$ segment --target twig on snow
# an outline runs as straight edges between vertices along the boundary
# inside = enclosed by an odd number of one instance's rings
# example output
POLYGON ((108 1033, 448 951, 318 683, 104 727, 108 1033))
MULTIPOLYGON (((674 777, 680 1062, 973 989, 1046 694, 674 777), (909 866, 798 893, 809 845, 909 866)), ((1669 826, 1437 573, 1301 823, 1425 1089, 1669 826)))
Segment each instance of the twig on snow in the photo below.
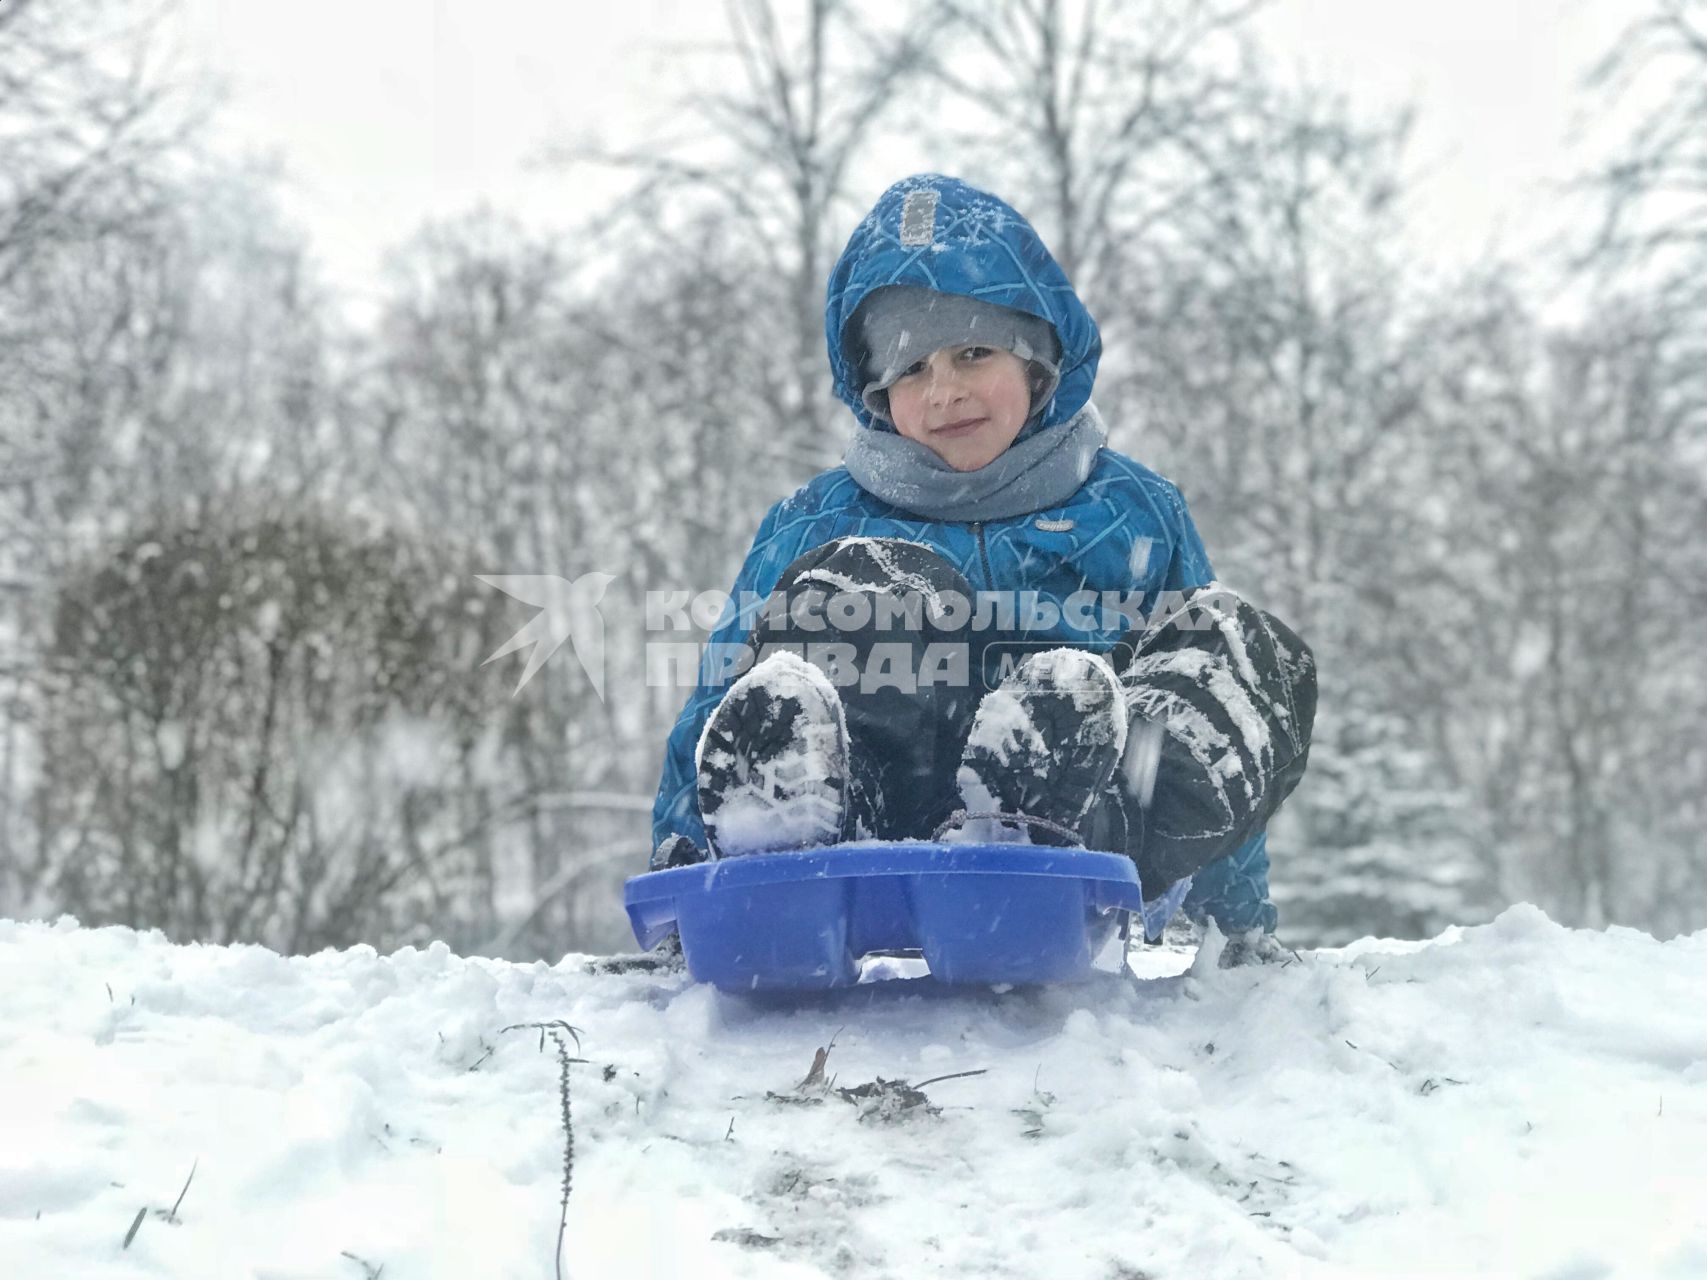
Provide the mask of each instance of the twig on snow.
POLYGON ((172 1223, 177 1223, 177 1212, 194 1177, 199 1163, 199 1156, 192 1162, 192 1167, 180 1192, 172 1207, 165 1215, 165 1221, 172 1223))
MULTIPOLYGON (((155 1210, 156 1215, 166 1222, 176 1225, 179 1221, 177 1214, 199 1166, 199 1156, 192 1163, 192 1167, 179 1193, 170 1210, 155 1210)), ((133 1242, 150 1210, 145 1204, 137 1212, 123 1239, 121 1248, 127 1251, 133 1242)))
POLYGON ((987 1073, 987 1069, 977 1069, 943 1075, 919 1082, 911 1087, 921 1090, 927 1086, 944 1081, 981 1075, 987 1073))
POLYGON ((566 1233, 567 1205, 571 1193, 574 1146, 571 1109, 570 1067, 573 1062, 587 1062, 584 1058, 570 1056, 564 1035, 574 1040, 576 1051, 580 1050, 579 1030, 562 1020, 511 1025, 502 1029, 504 1033, 526 1029, 536 1029, 540 1032, 539 1047, 542 1053, 547 1035, 554 1042, 560 1066, 559 1089, 561 1123, 565 1136, 559 1224, 554 1260, 557 1280, 562 1280, 563 1241, 566 1233))

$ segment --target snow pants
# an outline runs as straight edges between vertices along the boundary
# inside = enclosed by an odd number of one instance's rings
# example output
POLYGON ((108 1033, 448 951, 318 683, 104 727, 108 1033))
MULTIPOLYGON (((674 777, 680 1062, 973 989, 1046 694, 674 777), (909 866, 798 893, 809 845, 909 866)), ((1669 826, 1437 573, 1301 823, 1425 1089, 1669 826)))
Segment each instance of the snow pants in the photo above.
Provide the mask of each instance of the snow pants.
MULTIPOLYGON (((1304 773, 1317 694, 1310 650, 1277 620, 1220 588, 1203 588, 1166 616, 1131 629, 1107 655, 1122 680, 1129 717, 1161 727, 1159 735, 1130 734, 1134 743, 1148 736, 1158 756, 1139 796, 1124 766, 1094 807, 1083 833, 1087 847, 1123 852, 1134 859, 1149 897, 1187 876, 1195 877, 1184 907, 1191 916, 1213 916, 1225 931, 1275 927, 1275 910, 1268 898, 1265 825, 1304 773)), ((774 607, 748 637, 756 660, 785 647, 825 670, 842 696, 850 738, 856 832, 884 839, 929 838, 959 807, 956 771, 977 704, 1022 651, 1060 643, 948 625, 935 603, 956 593, 969 602, 976 592, 960 571, 926 546, 894 539, 842 538, 808 551, 784 569, 772 598, 774 607)))

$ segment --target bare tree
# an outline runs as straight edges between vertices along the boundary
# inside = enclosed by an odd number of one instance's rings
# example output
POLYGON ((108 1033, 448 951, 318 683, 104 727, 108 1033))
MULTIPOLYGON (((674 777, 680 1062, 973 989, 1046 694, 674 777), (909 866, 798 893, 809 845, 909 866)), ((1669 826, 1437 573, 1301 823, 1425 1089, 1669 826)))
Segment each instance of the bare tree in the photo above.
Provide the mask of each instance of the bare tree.
POLYGON ((1273 601, 1315 637, 1332 623, 1323 596, 1341 590, 1345 572, 1365 557, 1356 544, 1385 532, 1384 494, 1411 454, 1404 427, 1416 404, 1402 374, 1400 273, 1389 249, 1399 229, 1394 201, 1408 123, 1403 118, 1370 126, 1354 122, 1341 102, 1308 90, 1256 98, 1238 128, 1197 142, 1210 164, 1207 178, 1174 218, 1172 258, 1150 292, 1117 294, 1136 349, 1113 374, 1111 392, 1133 406, 1170 467, 1192 487, 1200 521, 1215 532, 1232 574, 1262 583, 1273 601))
POLYGON ((1556 496, 1574 515, 1559 518, 1555 539, 1593 530, 1558 569, 1568 586, 1595 572, 1619 622, 1609 626, 1570 610, 1551 635, 1546 670, 1560 766, 1572 782, 1562 846, 1580 914, 1678 928, 1700 924, 1678 908, 1680 885, 1699 893, 1703 869, 1698 842, 1680 834, 1678 819, 1693 808, 1689 788, 1699 789, 1699 753, 1679 746, 1676 723, 1698 716, 1702 690, 1700 649, 1682 638, 1699 632, 1707 603, 1689 584, 1701 580, 1701 554, 1675 531, 1699 526, 1707 488, 1707 5, 1698 0, 1652 0, 1586 78, 1604 156, 1583 183, 1599 199, 1599 216, 1577 263, 1591 285, 1593 315, 1554 347, 1557 425, 1541 436, 1581 451, 1580 472, 1561 479, 1556 496))
MULTIPOLYGON (((0 862, 16 864, 33 837, 27 796, 33 785, 40 704, 36 694, 56 593, 68 575, 141 522, 220 513, 258 491, 297 500, 336 489, 350 469, 333 466, 340 387, 333 366, 333 327, 298 240, 282 230, 265 186, 246 173, 186 162, 146 179, 163 194, 158 207, 121 206, 101 233, 41 235, 0 288, 0 321, 9 338, 0 348, 0 579, 9 585, 0 601, 0 734, 0 862)), ((93 226, 95 192, 89 191, 80 207, 93 226)))
POLYGON ((1679 454, 1689 419, 1667 395, 1674 349, 1659 320, 1636 303, 1613 308, 1571 330, 1547 330, 1509 285, 1487 279, 1460 283, 1419 328, 1416 368, 1428 371, 1424 398, 1434 490, 1397 583, 1431 623, 1392 669, 1396 692, 1420 712, 1413 723, 1432 743, 1441 770, 1475 799, 1505 897, 1531 898, 1572 923, 1623 922, 1663 931, 1691 927, 1690 901, 1699 901, 1699 857, 1678 824, 1703 784, 1701 753, 1681 745, 1707 691, 1697 636, 1707 600, 1685 584, 1699 580, 1702 552, 1672 530, 1696 526, 1707 512, 1707 485, 1679 454))
MULTIPOLYGON (((1606 142, 1606 158, 1587 175, 1584 185, 1601 200, 1594 234, 1576 263, 1604 290, 1627 296, 1640 290, 1645 310, 1659 319, 1679 353, 1668 393, 1690 417, 1695 434, 1707 439, 1707 3, 1702 0, 1654 0, 1647 13, 1633 22, 1587 78, 1595 110, 1618 131, 1606 142)), ((1707 445, 1697 456, 1707 466, 1707 445)))
MULTIPOLYGON (((385 460, 385 509, 393 521, 424 539, 435 529, 456 529, 485 575, 548 575, 572 581, 592 572, 612 577, 598 604, 608 640, 602 654, 591 657, 602 688, 566 654, 543 668, 492 713, 502 727, 499 759, 530 803, 489 854, 508 897, 534 897, 616 841, 633 864, 645 857, 644 831, 630 813, 549 802, 570 791, 632 795, 645 787, 637 764, 656 729, 632 690, 644 684, 639 619, 635 545, 643 540, 635 494, 653 475, 657 425, 645 418, 646 400, 633 392, 649 379, 645 360, 612 363, 611 350, 628 351, 609 303, 594 309, 573 297, 574 266, 558 244, 489 212, 428 227, 394 256, 391 283, 362 400, 368 437, 385 460)), ((545 952, 584 940, 588 913, 567 897, 538 913, 532 942, 545 952)), ((533 620, 529 607, 512 604, 490 587, 478 586, 517 632, 533 620)), ((526 652, 497 669, 514 681, 526 652)), ((642 350, 670 350, 646 334, 642 350)), ((470 673, 487 655, 467 655, 470 673)))
MULTIPOLYGON (((1206 140, 1227 130, 1247 95, 1245 26, 1263 0, 1007 0, 989 5, 943 0, 939 17, 946 29, 930 50, 930 77, 956 104, 974 108, 970 124, 950 129, 934 124, 945 150, 965 157, 1031 213, 1065 270, 1095 304, 1119 273, 1132 271, 1139 246, 1163 235, 1179 204, 1206 175, 1198 153, 1206 140)), ((964 113, 950 110, 931 116, 954 121, 964 113)))
MULTIPOLYGON (((1699 0, 1655 0, 1648 13, 1631 23, 1613 48, 1592 70, 1587 83, 1613 109, 1645 92, 1651 102, 1634 104, 1638 117, 1591 179, 1604 197, 1603 213, 1590 249, 1591 256, 1618 267, 1651 264, 1675 269, 1707 252, 1707 4, 1699 0)), ((1697 277, 1693 300, 1699 303, 1701 285, 1697 277)))
POLYGON ((60 503, 42 501, 41 486, 78 478, 94 456, 95 414, 64 413, 64 371, 80 356, 120 340, 130 314, 102 307, 70 330, 55 321, 107 289, 116 263, 147 253, 170 202, 168 162, 193 132, 198 117, 171 83, 161 55, 163 12, 160 8, 116 11, 93 0, 17 0, 0 7, 0 388, 0 580, 15 580, 35 557, 36 547, 14 545, 14 537, 32 537, 60 503))
MULTIPOLYGON (((12 0, 0 6, 0 893, 6 892, 7 864, 25 836, 24 772, 29 753, 20 728, 26 680, 32 665, 28 645, 40 567, 31 554, 27 513, 39 485, 49 483, 88 439, 81 421, 65 423, 66 447, 42 427, 42 367, 54 363, 35 302, 38 289, 19 280, 33 271, 39 283, 43 258, 61 258, 68 246, 102 247, 148 223, 161 206, 156 183, 160 161, 189 129, 154 60, 159 12, 118 14, 93 0, 12 0)), ((88 341, 99 344, 105 331, 99 325, 88 341)))
POLYGON ((1323 687, 1309 782, 1275 826, 1275 888, 1293 931, 1337 942, 1373 929, 1422 935, 1486 909, 1496 877, 1491 847, 1467 816, 1463 784, 1440 770, 1429 745, 1412 731, 1418 704, 1404 694, 1409 653, 1436 640, 1428 602, 1403 585, 1419 553, 1426 559, 1428 515, 1444 498, 1427 466, 1434 446, 1421 404, 1427 349, 1410 335, 1398 203, 1408 118, 1358 121, 1342 102, 1321 91, 1262 89, 1253 82, 1238 126, 1196 140, 1209 176, 1173 219, 1171 252, 1144 291, 1117 294, 1136 352, 1112 380, 1124 413, 1144 424, 1144 453, 1185 486, 1222 578, 1262 601, 1298 628, 1316 653, 1323 687))
POLYGON ((924 5, 910 3, 894 24, 879 28, 850 0, 811 0, 799 7, 768 0, 729 0, 730 40, 708 69, 718 87, 691 91, 669 113, 673 129, 641 150, 609 152, 574 145, 555 147, 547 157, 554 163, 599 162, 632 170, 641 180, 612 229, 623 236, 642 228, 659 254, 691 254, 694 228, 707 208, 720 210, 726 229, 738 233, 737 256, 753 270, 751 306, 737 314, 742 334, 771 357, 769 375, 745 389, 751 411, 766 421, 766 440, 748 461, 766 465, 773 498, 836 460, 840 452, 842 414, 833 399, 823 365, 823 293, 829 270, 859 203, 851 194, 859 161, 938 30, 924 5))
POLYGON ((42 247, 14 275, 6 294, 18 309, 16 343, 1 356, 15 393, 0 406, 0 425, 18 463, 0 487, 0 546, 17 574, 47 582, 66 557, 80 555, 138 515, 163 506, 194 508, 238 487, 305 497, 331 490, 344 472, 333 464, 341 389, 333 366, 338 334, 299 237, 283 229, 269 191, 254 175, 211 166, 175 181, 174 208, 131 225, 123 237, 42 247))
POLYGON ((114 8, 94 0, 10 0, 0 13, 0 291, 33 254, 52 244, 89 243, 119 233, 161 207, 159 162, 182 146, 200 117, 171 78, 164 51, 163 8, 114 8))

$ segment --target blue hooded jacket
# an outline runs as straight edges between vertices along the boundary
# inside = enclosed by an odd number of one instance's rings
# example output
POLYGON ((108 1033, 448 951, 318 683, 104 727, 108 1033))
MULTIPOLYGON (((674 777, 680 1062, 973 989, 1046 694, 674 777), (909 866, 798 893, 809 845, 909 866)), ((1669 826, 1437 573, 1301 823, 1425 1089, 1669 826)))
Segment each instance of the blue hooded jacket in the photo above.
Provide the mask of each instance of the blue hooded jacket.
MULTIPOLYGON (((731 593, 734 601, 770 595, 786 566, 807 551, 839 537, 893 538, 928 545, 981 591, 1034 592, 1060 615, 1052 629, 1029 631, 1028 637, 1107 653, 1129 625, 1117 616, 1060 608, 1076 592, 1141 598, 1147 610, 1161 596, 1211 583, 1210 562, 1178 488, 1168 480, 1114 450, 1103 448, 1089 477, 1064 505, 1007 519, 965 523, 927 519, 892 506, 862 489, 843 466, 825 471, 771 508, 761 523, 731 593)), ((855 230, 830 276, 825 319, 830 366, 836 390, 865 430, 894 430, 868 412, 861 398, 863 378, 845 331, 860 302, 876 288, 903 283, 973 297, 1038 316, 1053 325, 1061 345, 1060 378, 1051 401, 1024 433, 1053 429, 1070 419, 1088 404, 1102 347, 1096 324, 1035 230, 1004 201, 952 178, 921 174, 893 185, 855 230), (902 225, 909 193, 934 190, 930 226, 902 225)), ((698 681, 670 734, 653 820, 653 846, 679 834, 703 849, 707 841, 697 806, 694 752, 705 722, 736 673, 722 670, 717 657, 743 642, 752 622, 732 606, 712 635, 698 681)), ((1267 856, 1261 834, 1240 850, 1197 873, 1187 911, 1213 914, 1225 929, 1273 926, 1274 908, 1267 904, 1267 856)))

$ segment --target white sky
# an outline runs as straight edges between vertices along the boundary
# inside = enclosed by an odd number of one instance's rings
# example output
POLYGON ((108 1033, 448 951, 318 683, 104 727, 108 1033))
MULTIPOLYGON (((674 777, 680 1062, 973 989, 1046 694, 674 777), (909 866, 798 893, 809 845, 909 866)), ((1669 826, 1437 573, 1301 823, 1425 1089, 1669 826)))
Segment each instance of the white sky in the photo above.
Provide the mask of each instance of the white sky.
MULTIPOLYGON (((678 91, 680 66, 659 52, 664 44, 716 40, 723 32, 723 6, 688 0, 634 0, 613 4, 527 0, 302 0, 283 5, 241 0, 183 0, 193 52, 228 82, 233 97, 222 117, 223 140, 232 148, 277 156, 292 183, 289 210, 307 229, 335 282, 360 293, 371 286, 384 249, 409 235, 425 217, 454 214, 482 202, 516 210, 533 222, 568 222, 617 188, 588 175, 524 173, 523 160, 544 141, 592 130, 614 140, 632 140, 678 91)), ((1278 0, 1261 22, 1279 66, 1348 91, 1359 105, 1377 107, 1411 99, 1422 111, 1412 153, 1412 211, 1420 251, 1441 263, 1470 256, 1491 245, 1523 246, 1547 231, 1560 205, 1550 186, 1577 166, 1565 144, 1582 101, 1575 88, 1584 70, 1644 4, 1639 0, 1278 0)))

